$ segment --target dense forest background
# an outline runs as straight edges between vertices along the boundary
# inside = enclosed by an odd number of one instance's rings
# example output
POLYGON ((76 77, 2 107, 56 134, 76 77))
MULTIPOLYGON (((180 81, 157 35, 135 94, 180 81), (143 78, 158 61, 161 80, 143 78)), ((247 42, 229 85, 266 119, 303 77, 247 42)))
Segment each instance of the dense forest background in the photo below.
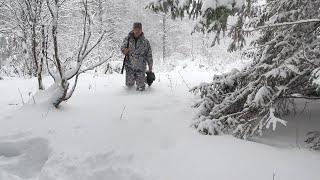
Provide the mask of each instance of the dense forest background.
MULTIPOLYGON (((163 13, 157 13, 145 8, 150 1, 146 0, 133 0, 129 1, 121 0, 89 0, 88 5, 89 10, 88 13, 92 22, 91 28, 92 34, 92 39, 98 39, 106 29, 106 34, 100 44, 93 51, 85 66, 89 65, 107 58, 112 57, 109 62, 96 69, 104 73, 109 72, 119 71, 123 57, 119 49, 125 36, 131 31, 133 22, 142 22, 146 37, 150 40, 152 47, 156 65, 155 69, 172 69, 179 60, 199 60, 200 64, 213 67, 223 61, 230 63, 230 59, 236 60, 241 58, 238 52, 232 55, 216 53, 220 51, 226 51, 229 41, 224 39, 221 46, 213 47, 212 42, 214 38, 214 34, 210 34, 194 31, 196 21, 189 19, 180 19, 176 21, 172 19, 171 15, 163 13)), ((50 34, 50 24, 52 23, 46 10, 45 3, 40 5, 41 11, 31 10, 34 13, 38 13, 40 17, 33 23, 32 18, 27 16, 25 12, 30 11, 23 0, 18 1, 4 1, 0 8, 1 23, 0 36, 0 74, 8 76, 14 76, 29 77, 36 76, 36 69, 33 57, 32 46, 33 33, 30 26, 35 25, 35 46, 36 54, 41 55, 41 31, 43 25, 45 34, 50 34)), ((59 20, 59 30, 58 35, 61 58, 71 62, 75 57, 81 40, 83 25, 83 11, 82 4, 78 1, 64 1, 59 10, 61 13, 59 20)), ((52 46, 52 37, 46 35, 48 40, 48 46, 52 46)), ((42 70, 47 73, 46 67, 42 70)), ((48 47, 48 51, 52 50, 48 47)))

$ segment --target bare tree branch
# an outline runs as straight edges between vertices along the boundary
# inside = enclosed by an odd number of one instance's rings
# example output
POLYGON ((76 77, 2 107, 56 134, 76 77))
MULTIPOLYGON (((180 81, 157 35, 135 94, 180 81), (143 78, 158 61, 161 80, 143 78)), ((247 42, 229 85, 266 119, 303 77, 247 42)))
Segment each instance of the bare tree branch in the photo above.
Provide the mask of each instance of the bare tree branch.
POLYGON ((71 90, 68 93, 65 98, 65 100, 67 100, 71 98, 76 88, 79 76, 81 74, 87 71, 92 70, 97 67, 103 64, 109 60, 110 58, 111 60, 111 55, 110 57, 93 65, 86 68, 78 72, 75 77, 75 81, 73 85, 71 90))
POLYGON ((96 63, 96 64, 90 66, 84 69, 79 71, 78 74, 80 74, 90 70, 92 70, 97 67, 103 64, 112 58, 112 56, 111 56, 106 59, 96 63))
MULTIPOLYGON (((77 60, 78 64, 77 62, 77 67, 76 67, 77 69, 71 74, 67 77, 66 76, 67 80, 73 79, 72 78, 78 74, 81 68, 83 61, 91 52, 102 40, 106 33, 106 31, 104 31, 104 32, 97 41, 89 50, 85 52, 83 56, 79 55, 81 56, 78 58, 81 58, 77 60)), ((103 61, 102 65, 104 63, 103 61)))
POLYGON ((94 45, 84 54, 83 58, 86 58, 88 54, 90 54, 93 49, 102 41, 106 33, 106 31, 103 32, 103 33, 94 45))

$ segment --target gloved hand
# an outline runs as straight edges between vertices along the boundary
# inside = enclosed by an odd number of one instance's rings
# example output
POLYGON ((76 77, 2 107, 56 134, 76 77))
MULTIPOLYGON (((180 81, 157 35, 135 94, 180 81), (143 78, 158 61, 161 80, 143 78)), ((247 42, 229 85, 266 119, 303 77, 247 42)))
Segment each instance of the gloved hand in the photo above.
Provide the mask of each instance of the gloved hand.
POLYGON ((156 78, 154 73, 150 71, 149 71, 145 73, 147 74, 146 80, 146 82, 150 87, 156 78))
POLYGON ((126 47, 123 51, 123 54, 127 55, 126 56, 130 55, 131 51, 131 49, 127 48, 126 47))

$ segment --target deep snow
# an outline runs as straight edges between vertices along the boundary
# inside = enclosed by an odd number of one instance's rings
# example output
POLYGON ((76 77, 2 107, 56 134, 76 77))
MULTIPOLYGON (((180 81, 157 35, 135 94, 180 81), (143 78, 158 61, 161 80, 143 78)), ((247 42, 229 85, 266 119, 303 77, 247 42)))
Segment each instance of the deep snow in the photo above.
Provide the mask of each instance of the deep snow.
MULTIPOLYGON (((106 75, 99 75, 85 74, 81 77, 79 85, 73 97, 59 109, 42 107, 39 101, 33 99, 29 92, 35 93, 36 80, 9 79, 0 81, 1 96, 0 103, 0 180, 108 180, 204 180, 208 179, 229 180, 300 180, 318 180, 320 176, 319 166, 320 162, 320 154, 307 149, 302 142, 304 133, 307 129, 299 131, 299 142, 296 143, 294 134, 296 131, 294 123, 288 122, 288 129, 278 134, 271 132, 264 137, 255 139, 260 143, 240 140, 230 136, 203 136, 190 127, 190 123, 195 112, 191 107, 196 98, 188 92, 188 86, 196 85, 200 82, 205 81, 209 82, 214 72, 207 72, 193 71, 186 69, 180 69, 169 73, 158 73, 156 83, 145 92, 140 93, 133 90, 127 90, 123 85, 124 77, 118 74, 106 75), (30 99, 29 104, 22 107, 18 87, 22 93, 24 101, 30 99)), ((313 114, 313 120, 316 125, 317 114, 313 114)), ((50 80, 46 78, 45 83, 50 85, 50 80)))

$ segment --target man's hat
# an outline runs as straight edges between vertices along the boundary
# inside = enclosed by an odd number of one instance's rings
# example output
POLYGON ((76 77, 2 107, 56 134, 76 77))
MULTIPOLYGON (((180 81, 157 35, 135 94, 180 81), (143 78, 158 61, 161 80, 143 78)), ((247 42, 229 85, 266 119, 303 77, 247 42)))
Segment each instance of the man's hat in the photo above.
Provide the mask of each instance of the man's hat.
POLYGON ((133 24, 133 28, 137 28, 142 29, 142 23, 138 22, 136 22, 133 24))

